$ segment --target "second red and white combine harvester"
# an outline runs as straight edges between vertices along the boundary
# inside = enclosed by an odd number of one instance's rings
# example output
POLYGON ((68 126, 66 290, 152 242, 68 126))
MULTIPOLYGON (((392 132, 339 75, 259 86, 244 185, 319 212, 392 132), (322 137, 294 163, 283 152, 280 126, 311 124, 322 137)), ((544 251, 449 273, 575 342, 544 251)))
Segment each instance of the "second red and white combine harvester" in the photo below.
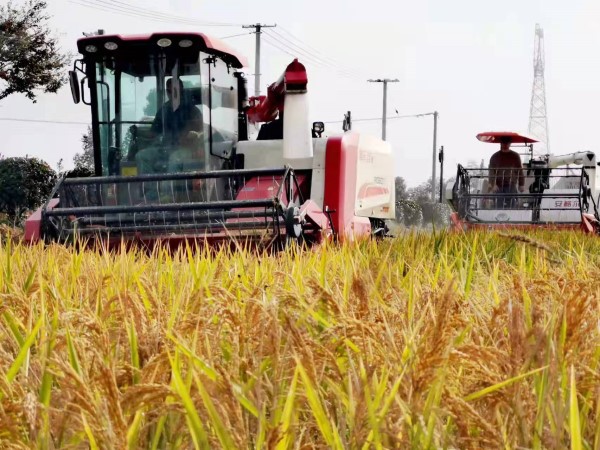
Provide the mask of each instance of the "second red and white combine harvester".
POLYGON ((78 49, 82 56, 70 74, 74 100, 91 106, 95 177, 61 178, 50 200, 26 222, 25 238, 32 243, 38 240, 72 241, 76 236, 117 243, 124 239, 151 244, 160 240, 174 244, 190 239, 212 242, 228 241, 232 238, 262 242, 280 247, 291 239, 314 243, 333 235, 343 239, 386 234, 385 220, 395 218, 394 161, 390 145, 377 138, 356 133, 321 138, 322 124, 310 127, 307 104, 308 79, 304 66, 295 59, 263 97, 248 99, 243 67, 247 66, 245 59, 219 41, 198 33, 159 33, 142 36, 103 35, 79 39, 78 49), (256 139, 249 139, 249 126, 268 122, 256 139))
POLYGON ((455 182, 450 184, 446 195, 452 208, 451 225, 456 230, 484 228, 531 228, 576 229, 591 233, 600 233, 600 220, 597 207, 600 194, 596 155, 592 152, 585 151, 562 155, 546 155, 534 156, 533 146, 536 140, 514 132, 488 132, 477 135, 478 140, 488 143, 498 144, 505 140, 510 142, 514 149, 521 150, 522 168, 466 168, 459 165, 455 182), (512 186, 501 191, 491 189, 494 184, 512 186), (518 190, 518 176, 523 176, 523 188, 518 190))

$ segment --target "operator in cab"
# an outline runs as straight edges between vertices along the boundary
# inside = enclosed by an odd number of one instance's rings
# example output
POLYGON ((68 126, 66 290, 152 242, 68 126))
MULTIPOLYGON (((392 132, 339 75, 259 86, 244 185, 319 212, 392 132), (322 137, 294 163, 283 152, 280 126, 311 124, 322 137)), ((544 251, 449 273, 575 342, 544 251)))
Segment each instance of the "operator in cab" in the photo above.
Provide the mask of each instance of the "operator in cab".
MULTIPOLYGON (((518 192, 524 192, 524 174, 520 155, 516 152, 510 149, 511 141, 510 137, 503 137, 501 140, 500 150, 493 154, 490 159, 489 166, 489 192, 501 194, 516 194, 518 188, 518 192)), ((508 195, 497 199, 496 204, 497 207, 509 207, 515 203, 515 199, 508 195)))
POLYGON ((147 148, 140 151, 135 157, 141 173, 154 173, 166 171, 170 173, 188 170, 202 170, 204 166, 204 159, 202 150, 203 136, 203 120, 201 110, 191 102, 187 96, 183 95, 184 91, 183 82, 179 79, 174 83, 173 78, 169 78, 166 83, 166 91, 168 100, 160 107, 153 121, 151 128, 152 137, 156 140, 163 138, 162 140, 147 148))

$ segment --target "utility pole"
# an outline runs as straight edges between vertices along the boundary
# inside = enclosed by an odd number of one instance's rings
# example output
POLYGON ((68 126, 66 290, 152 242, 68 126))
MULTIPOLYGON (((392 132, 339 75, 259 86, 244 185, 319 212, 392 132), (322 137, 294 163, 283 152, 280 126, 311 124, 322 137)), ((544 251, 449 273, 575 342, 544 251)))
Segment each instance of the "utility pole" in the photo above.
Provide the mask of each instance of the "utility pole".
POLYGON ((444 147, 443 144, 440 148, 438 155, 438 159, 440 164, 440 180, 439 199, 439 203, 443 203, 444 199, 443 182, 444 159, 444 147))
POLYGON ((433 150, 432 173, 432 190, 431 194, 432 202, 435 202, 435 194, 436 188, 435 190, 436 180, 435 182, 436 174, 436 164, 437 142, 437 128, 438 112, 434 110, 433 115, 434 119, 433 140, 433 150))
POLYGON ((378 82, 383 83, 383 105, 382 128, 382 140, 386 141, 386 135, 387 113, 387 83, 392 82, 399 82, 399 79, 390 79, 384 78, 386 79, 370 79, 366 81, 371 82, 378 82))
POLYGON ((255 52, 255 95, 257 98, 260 94, 260 36, 262 32, 262 28, 267 28, 276 27, 276 24, 272 25, 269 25, 257 23, 255 24, 247 25, 243 25, 242 28, 254 28, 256 37, 255 52))

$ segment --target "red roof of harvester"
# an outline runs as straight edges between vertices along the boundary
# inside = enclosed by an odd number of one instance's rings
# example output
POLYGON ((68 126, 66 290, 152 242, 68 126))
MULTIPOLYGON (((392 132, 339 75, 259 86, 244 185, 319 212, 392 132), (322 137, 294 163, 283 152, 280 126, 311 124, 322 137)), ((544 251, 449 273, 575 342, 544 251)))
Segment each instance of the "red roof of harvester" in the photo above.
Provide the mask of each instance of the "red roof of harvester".
POLYGON ((510 138, 511 143, 533 143, 538 141, 530 137, 513 132, 486 132, 480 133, 476 136, 478 140, 483 142, 490 143, 499 143, 505 139, 510 138))
POLYGON ((203 33, 185 32, 161 32, 159 33, 132 35, 99 35, 81 38, 78 41, 78 48, 81 53, 84 53, 85 46, 97 42, 104 42, 113 40, 119 42, 134 42, 157 41, 162 38, 178 39, 191 39, 195 41, 201 41, 202 47, 212 53, 216 53, 229 59, 231 64, 237 68, 248 67, 248 63, 246 58, 220 39, 208 36, 203 33))

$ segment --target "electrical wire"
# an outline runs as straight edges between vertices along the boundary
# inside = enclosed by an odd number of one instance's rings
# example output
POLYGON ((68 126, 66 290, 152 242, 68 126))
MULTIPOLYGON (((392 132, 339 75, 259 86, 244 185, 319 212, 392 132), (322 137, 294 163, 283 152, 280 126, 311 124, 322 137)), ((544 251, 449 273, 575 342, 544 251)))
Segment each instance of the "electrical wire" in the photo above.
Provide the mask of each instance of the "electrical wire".
POLYGON ((154 10, 140 8, 117 0, 69 0, 69 2, 82 6, 107 12, 115 13, 132 17, 136 17, 164 23, 175 23, 198 26, 214 27, 238 27, 242 24, 213 22, 207 22, 164 13, 154 10))
MULTIPOLYGON (((264 42, 273 47, 279 50, 284 53, 296 58, 299 56, 295 53, 291 53, 295 50, 282 44, 276 40, 272 41, 269 37, 263 35, 264 42)), ((348 78, 358 78, 350 74, 349 74, 338 69, 334 69, 330 67, 326 66, 318 61, 312 59, 308 59, 304 61, 309 65, 320 67, 329 70, 335 70, 340 76, 348 78)))
POLYGON ((189 21, 207 26, 232 26, 236 27, 241 26, 241 24, 233 23, 227 23, 208 21, 202 21, 172 14, 164 13, 159 11, 141 8, 140 7, 131 5, 130 3, 119 0, 93 0, 97 3, 109 3, 113 5, 106 5, 123 9, 125 9, 139 13, 149 14, 163 18, 186 21, 189 21))
POLYGON ((284 41, 294 48, 298 49, 298 51, 319 62, 334 69, 342 71, 353 75, 359 77, 363 78, 359 71, 345 67, 343 65, 332 62, 331 58, 320 57, 313 51, 305 49, 304 47, 295 43, 273 28, 268 30, 268 33, 276 35, 279 39, 284 41))
MULTIPOLYGON (((432 112, 430 113, 411 114, 407 115, 387 116, 386 120, 396 119, 411 118, 418 118, 435 114, 432 112)), ((367 118, 351 119, 352 123, 357 122, 380 121, 384 118, 378 117, 376 118, 367 118)), ((328 124, 339 123, 343 123, 343 120, 337 120, 335 121, 325 121, 322 123, 328 124)))
MULTIPOLYGON (((320 58, 332 63, 336 66, 343 66, 343 64, 334 58, 332 58, 328 55, 326 55, 319 50, 302 40, 293 34, 284 27, 280 25, 277 28, 287 34, 291 40, 298 42, 301 47, 309 49, 313 54, 320 55, 320 58)), ((367 76, 359 70, 356 69, 346 68, 350 71, 355 73, 362 78, 367 76)))
MULTIPOLYGON (((4 117, 0 117, 0 121, 12 121, 16 122, 39 123, 64 124, 67 125, 90 125, 89 122, 69 121, 50 120, 36 119, 16 118, 4 117)), ((415 118, 422 117, 435 114, 433 113, 423 113, 419 114, 415 114, 394 116, 388 116, 387 120, 407 118, 415 118)), ((352 119, 352 123, 353 122, 382 121, 381 117, 376 118, 364 118, 352 119)), ((324 121, 325 124, 343 123, 343 120, 337 120, 335 121, 324 121)))
POLYGON ((247 33, 243 33, 231 35, 220 37, 218 38, 222 40, 231 38, 235 37, 244 36, 251 34, 256 34, 253 32, 245 32, 247 33))
POLYGON ((55 124, 76 125, 90 125, 90 122, 67 121, 50 120, 34 119, 16 118, 0 117, 0 121, 24 122, 31 123, 42 123, 55 124))
MULTIPOLYGON (((343 69, 342 67, 338 67, 322 61, 303 51, 304 52, 301 58, 298 58, 309 62, 317 66, 330 70, 334 70, 339 74, 346 77, 351 78, 355 78, 359 79, 363 82, 363 79, 355 74, 343 69)), ((293 56, 298 57, 299 50, 287 44, 273 35, 269 33, 268 35, 263 35, 263 38, 273 39, 280 46, 294 53, 285 52, 293 56)))

